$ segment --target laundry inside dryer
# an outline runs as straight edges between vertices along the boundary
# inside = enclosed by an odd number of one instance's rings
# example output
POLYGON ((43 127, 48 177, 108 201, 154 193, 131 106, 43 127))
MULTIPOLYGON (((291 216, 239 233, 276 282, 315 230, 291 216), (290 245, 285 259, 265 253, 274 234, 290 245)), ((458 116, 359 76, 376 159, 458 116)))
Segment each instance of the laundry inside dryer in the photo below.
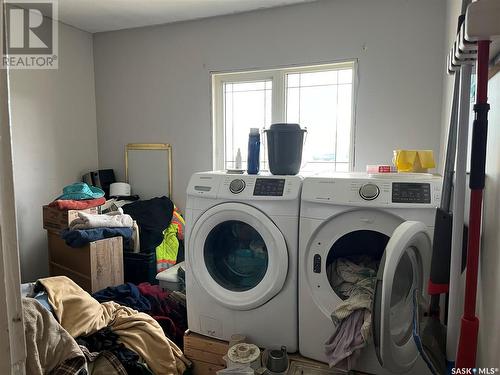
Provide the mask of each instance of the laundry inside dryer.
POLYGON ((351 263, 365 269, 366 277, 375 277, 381 259, 389 239, 387 235, 375 231, 365 230, 357 230, 344 235, 334 243, 329 252, 326 263, 326 270, 331 287, 340 298, 344 300, 349 297, 347 291, 342 289, 342 283, 348 281, 343 279, 337 270, 342 264, 351 263))
MULTIPOLYGON (((332 317, 334 321, 345 314, 342 307, 352 310, 361 309, 367 309, 371 313, 374 294, 376 290, 377 275, 380 271, 380 279, 384 270, 378 270, 390 237, 382 233, 369 230, 357 230, 344 235, 333 244, 328 254, 326 265, 326 271, 329 283, 336 295, 346 302, 339 306, 341 311, 332 311, 332 317)), ((406 341, 411 333, 411 316, 412 312, 407 301, 411 296, 411 292, 414 280, 411 257, 408 253, 404 253, 396 270, 397 283, 394 283, 390 303, 391 317, 394 322, 391 329, 394 340, 400 343, 406 341)), ((371 322, 365 322, 366 329, 363 335, 371 335, 371 322)))

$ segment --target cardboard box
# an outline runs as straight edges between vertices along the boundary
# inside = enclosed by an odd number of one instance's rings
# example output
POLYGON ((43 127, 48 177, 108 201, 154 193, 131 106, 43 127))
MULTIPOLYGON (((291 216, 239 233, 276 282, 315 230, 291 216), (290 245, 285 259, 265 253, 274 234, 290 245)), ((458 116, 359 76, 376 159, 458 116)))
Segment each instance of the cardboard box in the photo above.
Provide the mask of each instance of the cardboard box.
POLYGON ((70 223, 78 217, 78 212, 83 212, 93 214, 99 214, 99 207, 95 207, 87 209, 81 210, 60 210, 54 207, 50 207, 46 205, 43 208, 43 228, 48 230, 59 233, 64 229, 68 228, 70 223))
POLYGON ((79 248, 74 248, 67 246, 65 242, 58 233, 47 231, 48 241, 49 267, 50 276, 66 276, 70 278, 89 293, 93 293, 107 287, 120 285, 124 283, 123 262, 123 242, 122 237, 114 237, 88 243, 86 246, 79 248))
POLYGON ((227 352, 229 348, 228 342, 200 335, 187 330, 184 336, 184 353, 187 358, 193 362, 193 375, 215 375, 216 371, 224 369, 226 364, 223 357, 227 352))

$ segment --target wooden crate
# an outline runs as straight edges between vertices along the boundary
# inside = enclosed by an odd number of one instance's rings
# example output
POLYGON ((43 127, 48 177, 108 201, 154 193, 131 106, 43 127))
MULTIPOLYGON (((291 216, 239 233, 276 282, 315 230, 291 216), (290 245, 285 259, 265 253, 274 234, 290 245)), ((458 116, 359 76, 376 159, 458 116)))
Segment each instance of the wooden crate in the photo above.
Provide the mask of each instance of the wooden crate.
POLYGON ((43 206, 43 228, 51 231, 59 233, 64 229, 68 228, 70 223, 77 218, 79 212, 83 212, 91 214, 99 214, 99 207, 94 207, 86 209, 80 210, 60 210, 54 207, 50 207, 46 205, 47 206, 43 206))
POLYGON ((229 347, 228 342, 200 335, 187 330, 185 334, 184 339, 184 353, 187 358, 193 362, 193 375, 215 375, 215 372, 225 368, 225 362, 223 357, 227 352, 229 347))
POLYGON ((74 248, 67 246, 64 241, 57 232, 47 231, 48 239, 49 269, 50 276, 66 276, 70 278, 88 292, 92 293, 110 286, 116 286, 124 283, 123 268, 123 252, 122 237, 115 237, 92 242, 81 248, 74 248))

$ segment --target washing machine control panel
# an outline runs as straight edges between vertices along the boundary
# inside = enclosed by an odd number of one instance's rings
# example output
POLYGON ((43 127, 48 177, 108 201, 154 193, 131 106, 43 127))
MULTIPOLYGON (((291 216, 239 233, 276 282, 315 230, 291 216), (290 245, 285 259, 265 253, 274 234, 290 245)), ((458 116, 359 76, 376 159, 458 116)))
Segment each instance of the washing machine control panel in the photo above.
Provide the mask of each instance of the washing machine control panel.
POLYGON ((418 183, 396 182, 392 182, 392 202, 395 203, 431 203, 431 187, 430 183, 418 183))
POLYGON ((253 195, 256 196, 282 196, 284 192, 285 183, 285 179, 273 179, 257 178, 255 184, 253 195))
POLYGON ((367 183, 367 184, 362 185, 360 189, 359 190, 359 195, 365 200, 373 200, 375 199, 379 196, 380 192, 380 188, 375 184, 371 183, 367 183))
POLYGON ((238 194, 240 193, 245 189, 246 185, 245 181, 241 179, 235 179, 230 182, 229 189, 233 194, 238 194))

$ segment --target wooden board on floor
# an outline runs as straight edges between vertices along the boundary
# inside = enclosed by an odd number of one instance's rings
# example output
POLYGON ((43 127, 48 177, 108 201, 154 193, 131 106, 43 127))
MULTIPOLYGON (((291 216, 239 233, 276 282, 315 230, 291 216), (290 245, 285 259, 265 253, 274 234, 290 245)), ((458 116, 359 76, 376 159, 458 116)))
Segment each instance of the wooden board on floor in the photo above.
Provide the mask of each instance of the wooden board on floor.
POLYGON ((201 335, 187 330, 184 336, 184 353, 187 358, 193 362, 193 374, 196 375, 214 374, 225 367, 225 362, 223 357, 227 352, 229 347, 228 342, 201 335))
POLYGON ((225 368, 225 366, 219 366, 215 364, 205 362, 198 360, 191 360, 192 364, 193 364, 192 373, 194 375, 216 375, 216 372, 225 368))

